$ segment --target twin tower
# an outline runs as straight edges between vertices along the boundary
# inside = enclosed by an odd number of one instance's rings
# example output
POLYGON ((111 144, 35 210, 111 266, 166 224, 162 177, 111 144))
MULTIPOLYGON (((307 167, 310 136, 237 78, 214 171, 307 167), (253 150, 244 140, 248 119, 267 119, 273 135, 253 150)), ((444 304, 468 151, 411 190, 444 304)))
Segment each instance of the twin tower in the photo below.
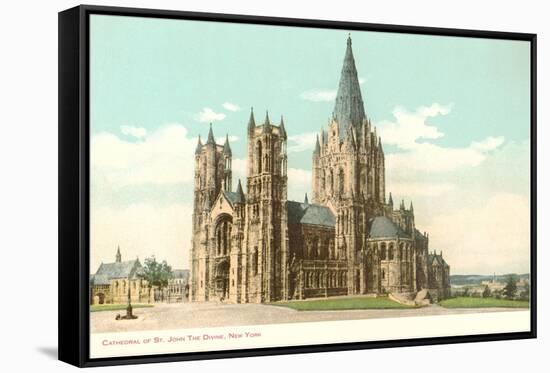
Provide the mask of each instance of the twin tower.
POLYGON ((348 40, 334 110, 327 126, 317 137, 312 157, 312 202, 287 201, 287 135, 283 118, 278 125, 271 122, 268 113, 262 123, 258 123, 251 111, 247 131, 247 177, 245 194, 240 179, 234 192, 232 186, 232 153, 227 136, 224 145, 217 144, 211 127, 205 145, 199 140, 195 153, 195 178, 192 245, 190 260, 192 301, 259 302, 353 294, 413 293, 423 288, 441 288, 445 278, 430 282, 430 272, 427 235, 415 229, 413 208, 406 209, 403 203, 394 211, 392 197, 385 201, 385 161, 381 140, 366 116, 350 38, 348 40))

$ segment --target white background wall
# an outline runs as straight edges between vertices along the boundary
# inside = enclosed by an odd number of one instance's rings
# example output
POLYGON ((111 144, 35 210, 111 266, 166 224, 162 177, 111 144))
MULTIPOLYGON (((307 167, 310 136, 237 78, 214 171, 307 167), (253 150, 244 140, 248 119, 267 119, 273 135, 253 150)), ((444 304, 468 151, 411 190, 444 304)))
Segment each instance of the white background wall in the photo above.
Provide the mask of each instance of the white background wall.
MULTIPOLYGON (((2 3, 0 27, 0 223, 0 272, 2 288, 0 300, 0 365, 4 371, 19 371, 18 367, 47 371, 72 369, 67 365, 56 361, 57 339, 57 12, 79 4, 75 1, 23 1, 9 0, 2 3)), ((550 144, 550 134, 545 125, 549 112, 545 106, 550 102, 548 65, 550 28, 544 1, 419 1, 347 1, 263 1, 243 0, 221 1, 207 0, 169 1, 102 1, 91 1, 97 4, 322 19, 347 20, 381 23, 526 32, 538 33, 538 82, 539 204, 538 223, 539 283, 539 338, 535 340, 450 345, 226 360, 110 368, 133 372, 154 369, 161 371, 176 371, 227 372, 238 369, 245 371, 357 371, 461 372, 466 371, 542 371, 548 360, 548 295, 549 271, 543 271, 543 265, 548 263, 547 247, 550 206, 543 193, 543 184, 548 188, 549 180, 542 168, 549 151, 543 149, 544 144, 550 144)))

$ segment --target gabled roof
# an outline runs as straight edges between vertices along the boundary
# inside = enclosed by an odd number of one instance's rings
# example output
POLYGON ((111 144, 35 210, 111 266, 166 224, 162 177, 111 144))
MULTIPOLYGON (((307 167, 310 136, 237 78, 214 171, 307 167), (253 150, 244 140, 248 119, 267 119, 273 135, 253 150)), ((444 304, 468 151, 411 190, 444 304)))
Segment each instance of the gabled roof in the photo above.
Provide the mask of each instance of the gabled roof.
POLYGON ((288 201, 287 206, 288 224, 303 224, 318 225, 330 227, 334 227, 336 222, 335 217, 329 207, 307 203, 302 203, 294 201, 288 201))
POLYGON ((394 238, 410 238, 398 225, 393 222, 388 218, 384 216, 380 216, 372 219, 371 222, 369 234, 369 238, 385 238, 389 237, 394 238))
POLYGON ((235 192, 228 191, 224 191, 222 192, 225 197, 232 206, 236 203, 240 203, 245 202, 242 200, 242 196, 239 193, 235 192))
POLYGON ((116 279, 123 278, 134 277, 137 271, 141 266, 138 259, 133 260, 120 262, 106 263, 102 263, 93 277, 93 283, 97 285, 102 285, 110 283, 111 279, 116 279))
POLYGON ((438 255, 439 254, 429 254, 428 257, 428 265, 431 265, 448 266, 448 265, 444 259, 443 260, 442 254, 438 255))

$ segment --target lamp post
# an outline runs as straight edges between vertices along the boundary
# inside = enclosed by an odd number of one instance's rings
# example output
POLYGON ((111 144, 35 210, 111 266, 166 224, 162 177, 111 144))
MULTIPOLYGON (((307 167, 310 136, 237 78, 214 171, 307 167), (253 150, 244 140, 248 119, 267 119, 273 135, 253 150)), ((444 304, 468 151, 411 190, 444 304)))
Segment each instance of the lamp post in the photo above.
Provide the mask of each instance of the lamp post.
POLYGON ((132 311, 131 298, 131 286, 130 277, 128 277, 128 302, 126 310, 126 316, 123 318, 128 319, 136 319, 137 317, 138 316, 133 315, 132 311))

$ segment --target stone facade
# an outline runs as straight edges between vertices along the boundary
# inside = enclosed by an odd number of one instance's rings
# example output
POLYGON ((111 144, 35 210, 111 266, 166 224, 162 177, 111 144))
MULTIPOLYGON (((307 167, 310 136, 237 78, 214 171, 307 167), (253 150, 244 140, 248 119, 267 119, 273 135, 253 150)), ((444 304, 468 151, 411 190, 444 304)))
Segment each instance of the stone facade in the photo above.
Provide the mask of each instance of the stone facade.
POLYGON ((117 249, 115 262, 109 263, 101 263, 95 274, 90 277, 90 304, 123 304, 127 303, 129 289, 132 303, 148 303, 152 300, 147 282, 139 278, 138 274, 142 266, 138 259, 127 261, 122 261, 121 257, 120 248, 117 249))
POLYGON ((318 135, 312 157, 312 202, 287 201, 287 137, 283 117, 276 126, 267 113, 263 122, 257 123, 252 110, 248 123, 246 195, 239 180, 236 191, 232 191, 231 150, 227 137, 223 146, 216 144, 211 126, 206 144, 199 139, 195 154, 195 178, 192 249, 190 261, 191 277, 191 301, 266 302, 281 300, 360 294, 414 293, 427 288, 439 298, 447 296, 449 287, 449 267, 440 254, 436 259, 428 253, 429 236, 416 229, 412 201, 408 209, 403 201, 394 209, 392 194, 386 202, 385 161, 382 141, 365 112, 350 39, 348 39, 334 110, 330 120, 318 135))

